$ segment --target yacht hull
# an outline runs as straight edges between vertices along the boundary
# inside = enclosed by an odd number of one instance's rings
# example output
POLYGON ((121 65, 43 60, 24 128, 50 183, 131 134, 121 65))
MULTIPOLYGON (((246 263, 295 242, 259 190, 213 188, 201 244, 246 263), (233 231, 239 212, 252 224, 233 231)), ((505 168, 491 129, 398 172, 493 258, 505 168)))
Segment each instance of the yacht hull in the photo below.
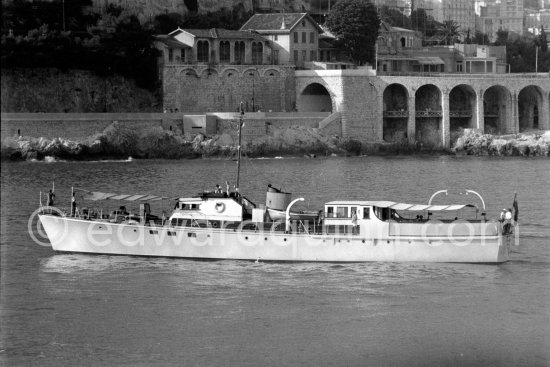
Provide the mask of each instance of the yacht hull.
POLYGON ((269 261, 369 262, 373 261, 408 262, 502 263, 509 259, 509 252, 514 240, 512 235, 502 235, 500 230, 487 235, 464 237, 432 236, 428 238, 420 236, 353 234, 345 233, 333 234, 286 233, 279 231, 272 231, 237 229, 152 226, 137 224, 122 224, 42 214, 40 220, 50 240, 53 250, 61 252, 74 252, 96 254, 106 254, 187 258, 256 260, 269 261))

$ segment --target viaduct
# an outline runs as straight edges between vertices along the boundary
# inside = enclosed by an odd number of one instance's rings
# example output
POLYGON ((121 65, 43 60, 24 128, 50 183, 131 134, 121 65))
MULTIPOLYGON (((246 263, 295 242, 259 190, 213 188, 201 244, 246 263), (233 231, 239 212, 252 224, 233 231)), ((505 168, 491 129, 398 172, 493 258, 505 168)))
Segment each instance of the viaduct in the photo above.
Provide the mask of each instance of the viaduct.
POLYGON ((307 70, 295 72, 296 94, 296 106, 298 111, 329 111, 333 114, 323 124, 340 124, 341 134, 370 142, 407 142, 411 144, 428 144, 447 148, 451 146, 453 135, 463 128, 475 128, 483 132, 497 134, 512 134, 534 129, 550 130, 550 78, 548 74, 444 74, 375 76, 371 70, 356 69, 352 70, 307 70))

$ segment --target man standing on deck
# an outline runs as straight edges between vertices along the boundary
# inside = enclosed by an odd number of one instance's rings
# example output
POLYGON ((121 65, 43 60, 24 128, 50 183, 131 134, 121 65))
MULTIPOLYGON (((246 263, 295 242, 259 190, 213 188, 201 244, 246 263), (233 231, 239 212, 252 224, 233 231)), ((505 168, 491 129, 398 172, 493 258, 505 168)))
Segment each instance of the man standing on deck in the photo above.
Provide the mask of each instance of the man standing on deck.
POLYGON ((74 191, 72 196, 71 203, 71 216, 76 216, 76 210, 77 206, 74 191))
POLYGON ((358 234, 358 229, 357 220, 358 220, 357 216, 356 211, 353 211, 351 220, 352 224, 352 234, 358 234))
POLYGON ((54 206, 54 202, 53 197, 54 199, 55 195, 52 190, 51 188, 48 193, 47 207, 48 206, 54 206))

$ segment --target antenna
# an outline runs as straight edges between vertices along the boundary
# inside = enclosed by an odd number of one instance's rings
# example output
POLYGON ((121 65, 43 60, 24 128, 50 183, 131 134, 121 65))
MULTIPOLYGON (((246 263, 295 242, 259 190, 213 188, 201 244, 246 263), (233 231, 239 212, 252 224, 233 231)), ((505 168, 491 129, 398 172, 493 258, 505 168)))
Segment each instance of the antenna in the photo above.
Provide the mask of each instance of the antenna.
POLYGON ((240 116, 239 120, 238 139, 238 144, 237 151, 238 155, 237 164, 237 169, 236 188, 236 192, 239 192, 240 180, 240 174, 241 152, 241 146, 242 130, 244 114, 243 102, 241 100, 240 105, 240 116))

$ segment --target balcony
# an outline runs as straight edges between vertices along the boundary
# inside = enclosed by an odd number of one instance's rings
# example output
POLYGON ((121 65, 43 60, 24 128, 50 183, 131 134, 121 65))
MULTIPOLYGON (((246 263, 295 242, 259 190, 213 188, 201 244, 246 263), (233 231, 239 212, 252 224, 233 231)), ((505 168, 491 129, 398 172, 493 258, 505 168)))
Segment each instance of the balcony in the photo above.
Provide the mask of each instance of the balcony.
POLYGON ((442 111, 438 110, 427 110, 419 111, 417 110, 415 115, 417 119, 418 118, 441 118, 442 116, 442 111))
POLYGON ((450 117, 453 118, 471 118, 472 116, 472 114, 471 110, 451 110, 450 113, 450 117))
POLYGON ((386 110, 388 111, 383 111, 383 117, 386 118, 408 118, 409 113, 408 112, 407 110, 386 110))

